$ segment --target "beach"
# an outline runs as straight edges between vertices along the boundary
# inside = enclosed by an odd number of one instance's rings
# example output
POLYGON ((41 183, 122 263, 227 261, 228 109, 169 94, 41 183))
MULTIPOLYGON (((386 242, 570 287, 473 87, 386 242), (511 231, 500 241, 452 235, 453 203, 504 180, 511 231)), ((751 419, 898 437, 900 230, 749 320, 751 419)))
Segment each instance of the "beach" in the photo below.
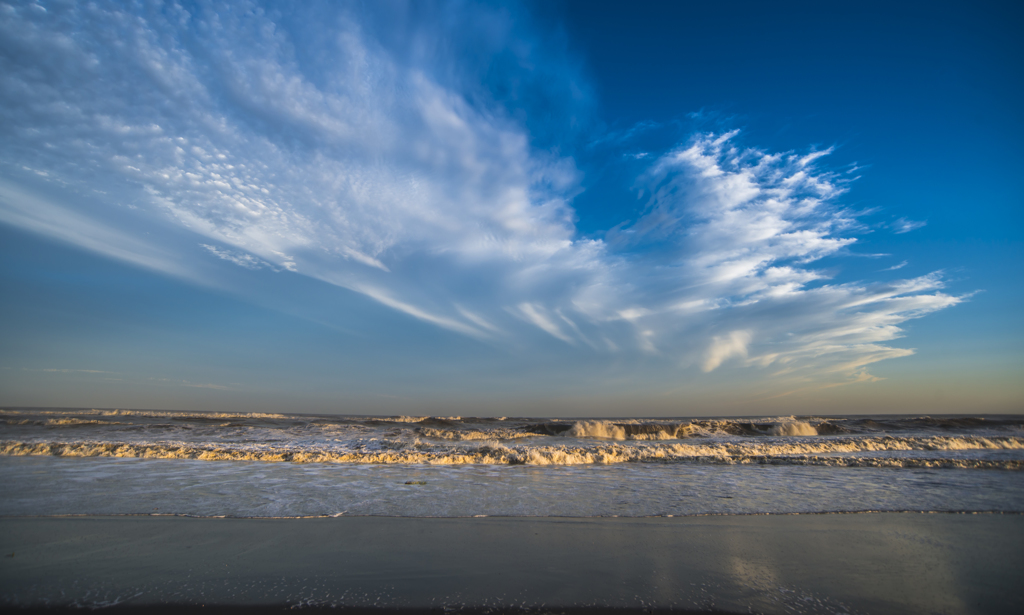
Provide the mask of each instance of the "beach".
POLYGON ((586 612, 598 607, 624 612, 663 611, 794 613, 1019 613, 1024 607, 1024 516, 1017 514, 860 513, 850 514, 697 516, 666 518, 399 518, 377 517, 285 519, 192 518, 173 516, 55 517, 8 517, 0 520, 0 592, 5 607, 32 610, 68 607, 134 612, 155 606, 263 610, 303 607, 316 610, 386 609, 410 611, 460 609, 477 612, 586 612))

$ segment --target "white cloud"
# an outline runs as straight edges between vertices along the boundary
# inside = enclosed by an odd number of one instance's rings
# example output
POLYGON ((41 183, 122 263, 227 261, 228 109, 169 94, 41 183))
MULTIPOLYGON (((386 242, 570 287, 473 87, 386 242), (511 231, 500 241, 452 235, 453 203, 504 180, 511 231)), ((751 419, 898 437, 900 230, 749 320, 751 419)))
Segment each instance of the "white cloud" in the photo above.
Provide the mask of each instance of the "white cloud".
POLYGON ((571 344, 575 341, 562 332, 560 328, 551 320, 547 314, 543 313, 544 308, 538 305, 525 302, 518 306, 520 313, 530 322, 547 333, 556 338, 571 344))
POLYGON ((0 222, 66 242, 103 255, 164 273, 196 281, 202 281, 201 276, 182 266, 172 252, 123 231, 85 212, 76 211, 68 207, 55 203, 50 199, 24 187, 0 177, 0 222))
POLYGON ((257 270, 269 265, 264 261, 251 255, 233 250, 220 249, 214 246, 207 244, 199 244, 204 248, 219 258, 235 264, 241 267, 252 270, 257 270))
POLYGON ((747 347, 751 339, 751 331, 734 331, 725 337, 714 337, 708 350, 702 368, 704 372, 713 371, 725 361, 735 356, 747 357, 747 347))
MULTIPOLYGON (((811 267, 816 260, 838 254, 856 241, 854 216, 837 204, 849 180, 819 167, 830 151, 774 153, 739 146, 737 133, 699 135, 663 155, 644 152, 633 157, 649 165, 634 187, 646 208, 639 218, 598 238, 583 238, 575 227, 572 199, 582 188, 573 159, 531 146, 533 135, 498 103, 468 89, 449 59, 426 52, 402 55, 356 6, 332 6, 327 23, 307 24, 301 38, 250 4, 136 13, 128 6, 102 3, 56 5, 46 14, 9 6, 0 22, 0 138, 0 221, 180 277, 202 281, 207 268, 181 247, 181 235, 204 247, 206 256, 250 269, 269 268, 296 273, 351 290, 414 319, 499 346, 541 330, 538 353, 549 343, 593 353, 646 353, 672 363, 713 371, 736 358, 780 376, 807 374, 825 378, 862 378, 866 364, 912 352, 884 345, 900 337, 900 324, 962 300, 942 293, 938 274, 886 284, 824 284, 828 275, 811 267), (14 183, 28 178, 67 198, 62 204, 31 196, 14 183), (140 239, 140 219, 164 233, 140 239)), ((490 14, 496 38, 487 45, 514 47, 501 26, 504 12, 490 14)), ((469 35, 455 29, 417 35, 455 38, 469 35)), ((897 233, 924 225, 900 218, 897 233)), ((624 140, 615 134, 593 142, 603 146, 624 140)), ((653 123, 640 123, 628 133, 658 129, 653 123)))
POLYGON ((423 321, 460 333, 474 337, 489 337, 478 329, 452 319, 430 313, 418 307, 393 298, 385 291, 370 287, 362 287, 355 289, 389 307, 423 321))
POLYGON ((901 217, 894 222, 893 226, 895 234, 904 234, 923 227, 928 223, 925 221, 916 221, 901 217))

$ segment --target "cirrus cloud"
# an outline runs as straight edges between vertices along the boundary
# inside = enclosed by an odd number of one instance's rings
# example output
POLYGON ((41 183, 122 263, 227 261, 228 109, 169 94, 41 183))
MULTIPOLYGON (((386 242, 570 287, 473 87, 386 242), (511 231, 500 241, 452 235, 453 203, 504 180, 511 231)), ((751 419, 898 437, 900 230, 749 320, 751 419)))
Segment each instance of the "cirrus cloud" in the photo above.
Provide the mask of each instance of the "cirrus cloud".
MULTIPOLYGON (((482 96, 464 79, 453 79, 457 58, 422 54, 412 61, 371 26, 373 9, 328 6, 328 24, 307 40, 283 23, 311 18, 300 10, 286 19, 256 3, 146 6, 101 3, 1 6, 0 220, 141 265, 212 285, 202 259, 221 259, 247 269, 306 276, 362 294, 422 322, 496 345, 532 344, 543 353, 547 338, 601 355, 637 354, 708 372, 731 366, 758 369, 768 377, 848 382, 865 380, 866 365, 913 352, 887 345, 901 336, 900 324, 964 300, 944 293, 940 273, 894 282, 833 284, 813 263, 854 245, 858 222, 839 204, 848 180, 822 166, 830 150, 777 153, 739 146, 737 132, 698 135, 661 155, 643 153, 648 165, 635 181, 648 197, 642 215, 597 237, 584 237, 574 225, 573 197, 581 190, 581 171, 559 148, 539 149, 529 123, 516 120, 514 100, 482 96), (29 183, 52 192, 49 200, 27 196, 29 183), (139 245, 140 219, 157 233, 139 245), (180 237, 191 237, 192 252, 182 247, 180 237)), ((520 44, 526 32, 500 25, 509 15, 477 7, 497 35, 486 47, 493 55, 520 44)), ((505 63, 508 80, 532 73, 528 63, 505 63)), ((568 83, 580 79, 566 62, 554 62, 568 83)), ((419 36, 458 37, 460 32, 441 30, 419 36)), ((899 233, 923 225, 903 220, 899 233)))

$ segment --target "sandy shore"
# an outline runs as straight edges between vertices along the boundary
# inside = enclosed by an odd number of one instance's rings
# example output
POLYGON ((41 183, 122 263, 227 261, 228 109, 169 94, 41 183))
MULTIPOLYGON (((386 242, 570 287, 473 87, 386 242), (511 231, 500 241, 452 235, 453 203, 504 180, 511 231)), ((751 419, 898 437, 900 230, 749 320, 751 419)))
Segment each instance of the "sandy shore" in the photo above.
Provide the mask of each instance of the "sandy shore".
POLYGON ((312 612, 343 607, 354 612, 442 612, 445 607, 462 607, 467 612, 591 612, 598 606, 629 613, 656 610, 708 612, 821 613, 1024 613, 1024 515, 873 513, 869 514, 638 518, 401 518, 237 519, 154 517, 1 518, 0 527, 0 606, 27 609, 79 607, 138 613, 165 604, 165 612, 180 612, 183 607, 210 612, 273 612, 300 605, 312 612))

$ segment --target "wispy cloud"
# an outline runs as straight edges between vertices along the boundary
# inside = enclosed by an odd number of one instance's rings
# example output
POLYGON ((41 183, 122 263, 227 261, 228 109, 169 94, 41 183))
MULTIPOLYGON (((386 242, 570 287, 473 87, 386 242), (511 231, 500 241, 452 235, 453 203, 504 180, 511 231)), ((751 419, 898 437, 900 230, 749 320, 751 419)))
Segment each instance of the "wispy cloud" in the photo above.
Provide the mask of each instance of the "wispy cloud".
POLYGON ((55 202, 0 176, 0 222, 70 243, 105 256, 171 275, 198 281, 200 276, 180 263, 173 252, 160 245, 145 241, 109 222, 89 213, 55 202))
POLYGON ((199 244, 204 248, 219 258, 235 264, 241 267, 252 270, 257 270, 270 266, 266 262, 249 254, 246 254, 235 250, 221 249, 208 244, 199 244))
POLYGON ((905 260, 895 265, 881 270, 879 270, 883 272, 888 271, 893 271, 898 270, 904 267, 909 263, 905 260))
MULTIPOLYGON (((438 18, 414 51, 368 7, 329 5, 308 13, 301 34, 292 32, 253 4, 150 11, 101 2, 55 6, 43 14, 26 6, 4 7, 0 121, 0 221, 180 277, 198 281, 209 274, 206 259, 309 277, 359 293, 414 319, 491 344, 533 344, 539 353, 559 344, 591 353, 643 353, 708 372, 741 364, 778 377, 859 378, 868 364, 912 352, 886 345, 900 337, 899 324, 962 301, 945 293, 938 274, 885 284, 832 284, 812 264, 853 244, 859 224, 840 202, 851 176, 824 167, 830 150, 778 153, 740 146, 738 133, 698 134, 666 152, 634 154, 647 167, 635 180, 644 204, 642 216, 597 238, 582 237, 574 225, 573 197, 581 191, 581 174, 570 156, 537 146, 539 131, 558 132, 517 120, 511 109, 535 99, 526 91, 516 100, 483 94, 473 72, 427 42, 446 38, 454 45, 482 44, 481 53, 498 57, 512 47, 543 61, 542 36, 503 26, 507 11, 487 12, 494 40, 467 42, 470 33, 438 18), (35 198, 20 183, 42 186, 49 197, 35 198)), ((569 61, 500 63, 543 95, 553 82, 579 83, 569 61), (539 64, 563 70, 540 81, 528 68, 539 64)), ((611 145, 660 126, 641 123, 593 141, 611 145)), ((925 224, 899 219, 893 227, 903 233, 925 224)))
POLYGON ((564 333, 558 325, 554 323, 550 317, 543 312, 544 307, 525 302, 518 306, 519 311, 528 321, 557 339, 564 341, 571 344, 576 343, 573 339, 564 333))
POLYGON ((724 337, 714 337, 708 350, 703 366, 703 371, 708 372, 713 371, 725 361, 734 356, 747 357, 747 347, 751 339, 750 331, 735 331, 724 337))
MULTIPOLYGON (((606 146, 610 146, 621 145, 629 142, 638 136, 648 132, 655 131, 663 127, 660 123, 648 120, 644 120, 634 124, 628 128, 623 130, 609 130, 604 132, 588 143, 588 147, 595 148, 606 146)), ((642 153, 635 156, 638 158, 643 158, 646 154, 642 153)))
POLYGON ((893 229, 896 234, 904 234, 923 227, 928 223, 925 221, 916 221, 901 217, 894 222, 892 226, 893 229))

